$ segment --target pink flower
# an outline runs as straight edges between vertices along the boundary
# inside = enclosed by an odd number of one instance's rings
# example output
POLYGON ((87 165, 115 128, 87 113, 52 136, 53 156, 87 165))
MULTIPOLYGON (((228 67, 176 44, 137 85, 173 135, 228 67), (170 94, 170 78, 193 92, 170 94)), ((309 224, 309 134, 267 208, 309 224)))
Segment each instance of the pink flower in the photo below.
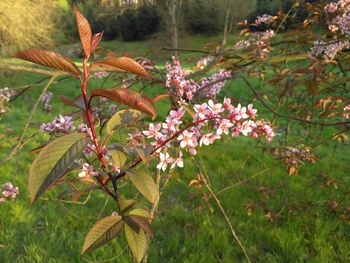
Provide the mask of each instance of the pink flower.
POLYGON ((242 40, 238 41, 234 46, 233 49, 236 50, 244 49, 250 46, 251 46, 251 42, 247 40, 242 40))
POLYGON ((141 132, 138 132, 133 134, 129 133, 128 134, 129 138, 127 139, 129 139, 132 146, 137 146, 141 143, 143 139, 143 134, 142 136, 141 132))
POLYGON ((184 115, 185 113, 185 109, 181 107, 177 110, 178 111, 172 110, 170 111, 169 116, 174 119, 180 120, 184 115))
POLYGON ((234 126, 233 123, 229 122, 231 121, 227 119, 222 119, 218 121, 219 123, 216 133, 216 134, 221 135, 223 133, 227 135, 229 133, 229 129, 234 126))
POLYGON ((183 163, 183 159, 182 157, 183 155, 181 151, 179 152, 179 156, 176 158, 171 166, 171 169, 173 169, 177 166, 181 168, 183 168, 184 164, 183 163))
POLYGON ((229 111, 230 111, 234 108, 231 103, 231 99, 230 98, 226 98, 225 96, 223 103, 224 108, 229 111))
POLYGON ((155 124, 151 123, 149 125, 149 129, 150 130, 141 132, 148 137, 146 138, 151 138, 155 137, 156 138, 163 135, 160 133, 161 125, 159 124, 153 125, 155 124))
POLYGON ((85 153, 87 157, 91 157, 94 153, 96 149, 95 145, 93 143, 89 143, 89 145, 88 143, 84 150, 84 154, 85 153))
POLYGON ((2 185, 2 190, 1 195, 2 193, 1 201, 3 202, 7 199, 15 199, 17 196, 19 192, 19 191, 18 187, 16 187, 10 182, 8 182, 2 185))
POLYGON ((169 163, 170 165, 173 161, 173 158, 169 157, 169 155, 170 154, 166 153, 165 154, 161 152, 159 157, 160 159, 160 161, 158 165, 157 164, 157 169, 160 170, 161 170, 165 171, 168 165, 169 163))
POLYGON ((252 104, 249 104, 247 108, 247 114, 249 115, 253 118, 255 118, 257 111, 258 110, 254 109, 252 104))
POLYGON ((325 7, 325 11, 329 13, 333 13, 337 11, 338 7, 338 6, 337 4, 332 2, 332 3, 327 4, 325 7))
POLYGON ((243 119, 247 119, 249 116, 246 112, 246 107, 241 107, 241 104, 238 104, 236 108, 233 108, 230 112, 230 116, 231 120, 241 121, 239 120, 243 119))
POLYGON ((185 129, 177 138, 178 141, 182 141, 180 143, 180 147, 184 148, 187 147, 195 147, 196 145, 196 138, 194 132, 190 132, 186 130, 185 129))
POLYGON ((194 105, 194 109, 196 113, 196 119, 204 120, 206 117, 206 116, 210 111, 208 109, 208 105, 205 103, 204 103, 200 105, 194 105))
POLYGON ((111 170, 115 172, 120 173, 120 169, 117 165, 113 164, 111 166, 111 170))
POLYGON ((240 132, 245 136, 246 136, 253 131, 253 126, 254 128, 255 124, 254 122, 249 120, 250 121, 244 121, 241 126, 240 128, 240 132))
POLYGON ((98 175, 99 174, 95 171, 93 166, 87 163, 83 163, 80 171, 78 175, 81 178, 86 177, 90 177, 98 175))
POLYGON ((261 16, 258 16, 255 21, 255 24, 258 25, 265 24, 269 24, 273 22, 273 16, 265 14, 261 16))
POLYGON ((208 107, 210 111, 212 116, 214 117, 218 115, 219 114, 224 111, 224 109, 220 103, 215 104, 213 101, 214 100, 209 100, 208 103, 208 107))
POLYGON ((72 117, 59 115, 59 116, 55 118, 52 122, 46 123, 47 124, 43 123, 40 127, 40 129, 42 132, 46 132, 53 133, 51 132, 64 133, 68 133, 76 128, 73 126, 72 117))
POLYGON ((166 133, 175 132, 177 130, 177 126, 183 122, 175 118, 171 118, 169 115, 166 119, 166 120, 162 125, 162 127, 166 130, 162 132, 166 133))
POLYGON ((200 142, 200 146, 205 145, 209 145, 214 143, 214 141, 221 138, 221 136, 217 134, 209 133, 207 134, 205 134, 201 137, 200 142))
POLYGON ((345 106, 343 110, 343 115, 342 113, 343 117, 343 118, 348 119, 350 118, 350 104, 349 104, 345 106))

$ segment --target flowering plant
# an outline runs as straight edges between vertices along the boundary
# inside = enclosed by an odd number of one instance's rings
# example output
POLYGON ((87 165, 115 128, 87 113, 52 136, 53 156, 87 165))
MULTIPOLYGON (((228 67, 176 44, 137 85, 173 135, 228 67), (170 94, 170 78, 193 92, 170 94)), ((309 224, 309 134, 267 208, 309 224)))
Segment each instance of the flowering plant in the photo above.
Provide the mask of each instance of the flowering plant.
MULTIPOLYGON (((198 147, 210 145, 225 135, 235 137, 242 135, 254 138, 265 137, 271 141, 273 132, 269 122, 257 119, 257 111, 251 103, 246 107, 240 104, 234 105, 229 97, 220 102, 215 99, 228 78, 232 76, 230 71, 222 70, 208 77, 195 81, 181 67, 180 61, 174 57, 173 64, 166 64, 166 80, 167 94, 162 94, 152 99, 128 87, 88 90, 89 79, 93 76, 100 78, 108 75, 108 71, 121 71, 136 75, 136 79, 153 80, 145 68, 152 72, 153 67, 146 61, 138 62, 128 57, 109 57, 103 60, 90 62, 90 56, 99 44, 103 34, 99 33, 93 35, 89 23, 76 7, 75 12, 84 58, 82 70, 71 60, 54 52, 36 49, 25 50, 17 53, 16 57, 71 74, 80 82, 81 95, 74 99, 61 96, 61 101, 67 106, 78 108, 81 112, 80 118, 78 114, 59 115, 51 122, 42 124, 39 129, 51 136, 49 143, 38 149, 39 155, 30 167, 28 186, 32 205, 48 190, 64 183, 78 185, 70 191, 73 200, 86 193, 96 190, 101 190, 113 199, 116 205, 114 211, 110 211, 110 215, 102 218, 90 229, 86 236, 82 251, 84 253, 108 243, 123 230, 128 244, 134 258, 139 262, 145 257, 148 243, 152 233, 150 225, 159 201, 159 184, 161 172, 184 166, 183 157, 196 155, 198 147), (149 114, 154 121, 157 117, 156 101, 171 97, 172 106, 165 120, 157 123, 144 124, 144 120, 149 114), (125 181, 131 183, 142 196, 152 204, 151 210, 135 199, 127 199, 120 188, 120 184, 125 181), (129 127, 137 131, 129 133, 128 142, 124 145, 115 142, 115 131, 122 130, 129 127), (102 114, 107 100, 125 107, 118 110, 115 104, 108 105, 108 114, 102 114), (157 171, 156 181, 151 174, 153 166, 157 171), (101 107, 93 107, 96 97, 101 107), (152 166, 154 158, 158 164, 152 166)), ((47 93, 40 99, 44 104, 48 104, 53 94, 47 93)), ((259 37, 260 41, 265 39, 264 35, 259 37)))

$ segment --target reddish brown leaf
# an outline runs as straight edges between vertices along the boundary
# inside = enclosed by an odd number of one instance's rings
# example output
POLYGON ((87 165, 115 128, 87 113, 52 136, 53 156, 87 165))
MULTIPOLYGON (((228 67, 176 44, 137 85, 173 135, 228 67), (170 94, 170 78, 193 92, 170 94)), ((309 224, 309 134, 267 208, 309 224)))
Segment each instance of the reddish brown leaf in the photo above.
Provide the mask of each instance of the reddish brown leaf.
POLYGON ((68 57, 64 57, 57 53, 50 51, 35 49, 29 49, 17 53, 15 56, 17 58, 32 62, 37 64, 45 66, 62 71, 67 72, 76 76, 77 78, 80 74, 80 71, 78 67, 68 57))
POLYGON ((148 219, 143 217, 134 215, 130 215, 129 217, 137 226, 141 228, 148 234, 152 237, 153 236, 153 232, 150 226, 148 219))
POLYGON ((31 155, 32 154, 36 154, 40 153, 40 152, 47 144, 43 145, 42 145, 33 149, 30 150, 31 155))
POLYGON ((134 60, 128 57, 121 57, 117 58, 109 58, 103 61, 93 63, 96 65, 105 65, 110 66, 126 71, 133 73, 134 73, 145 78, 149 78, 147 71, 138 63, 134 60))
POLYGON ((93 52, 96 47, 97 47, 100 42, 101 39, 103 35, 103 32, 95 34, 94 34, 91 41, 91 45, 90 52, 93 52))
POLYGON ((157 102, 161 100, 163 100, 169 98, 170 95, 168 94, 161 94, 151 99, 153 103, 154 102, 157 102))
POLYGON ((139 93, 130 89, 124 88, 115 88, 111 89, 96 89, 91 91, 91 96, 100 96, 115 101, 151 115, 154 120, 157 115, 156 109, 153 103, 150 99, 139 93))
POLYGON ((84 50, 85 57, 89 57, 91 49, 92 35, 92 33, 90 25, 87 19, 81 14, 76 6, 74 6, 74 9, 76 17, 77 25, 81 42, 83 50, 84 50))
MULTIPOLYGON (((78 108, 84 110, 85 110, 85 103, 82 95, 79 96, 74 99, 71 99, 63 95, 59 97, 61 101, 64 105, 73 107, 78 108)), ((86 98, 89 100, 89 97, 86 98)))

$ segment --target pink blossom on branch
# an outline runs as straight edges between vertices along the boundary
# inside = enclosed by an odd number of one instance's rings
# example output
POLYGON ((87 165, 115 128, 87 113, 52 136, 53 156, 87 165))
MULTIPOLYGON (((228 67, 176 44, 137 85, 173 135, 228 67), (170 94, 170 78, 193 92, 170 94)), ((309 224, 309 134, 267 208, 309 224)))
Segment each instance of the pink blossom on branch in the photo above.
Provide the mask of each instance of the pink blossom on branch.
POLYGON ((10 182, 8 182, 2 185, 0 200, 0 203, 10 199, 15 199, 17 196, 19 192, 19 191, 18 187, 16 187, 10 182))
POLYGON ((168 63, 166 65, 167 72, 166 77, 166 87, 178 98, 177 103, 181 105, 186 104, 192 101, 195 95, 200 91, 202 91, 205 97, 211 98, 215 98, 216 96, 221 90, 226 83, 227 78, 231 77, 231 72, 229 71, 222 70, 216 73, 209 77, 205 77, 197 82, 191 79, 187 79, 188 73, 182 69, 180 61, 174 57, 173 58, 172 65, 168 63))
POLYGON ((343 118, 348 119, 350 119, 350 104, 349 104, 345 106, 343 110, 343 118))
POLYGON ((172 110, 167 117, 165 122, 156 124, 150 124, 148 129, 130 137, 135 147, 142 147, 148 144, 154 147, 154 155, 159 154, 160 161, 156 168, 165 171, 170 164, 172 169, 176 166, 183 167, 182 154, 182 150, 186 150, 192 155, 196 155, 198 147, 212 144, 217 140, 221 139, 223 135, 230 135, 234 137, 241 135, 255 138, 264 137, 270 142, 274 134, 272 129, 269 123, 263 120, 259 120, 255 121, 257 110, 250 104, 247 109, 239 104, 235 107, 232 105, 230 100, 225 98, 223 103, 216 103, 212 100, 200 105, 194 105, 195 114, 191 122, 185 124, 183 118, 185 109, 181 108, 176 111, 172 110), (176 158, 170 155, 171 149, 180 149, 179 153, 179 157, 176 158), (158 127, 163 127, 162 131, 158 127), (133 139, 137 136, 137 140, 133 139))
POLYGON ((79 173, 78 175, 80 178, 89 177, 97 176, 98 174, 98 172, 94 169, 93 165, 91 165, 88 163, 83 163, 79 173))
POLYGON ((258 16, 255 21, 255 23, 256 25, 267 24, 267 25, 272 23, 274 19, 274 17, 270 15, 264 14, 262 16, 258 16))
POLYGON ((43 132, 56 133, 62 133, 66 134, 70 132, 76 128, 73 126, 72 117, 59 115, 59 116, 55 118, 52 122, 44 123, 40 126, 40 130, 43 132))

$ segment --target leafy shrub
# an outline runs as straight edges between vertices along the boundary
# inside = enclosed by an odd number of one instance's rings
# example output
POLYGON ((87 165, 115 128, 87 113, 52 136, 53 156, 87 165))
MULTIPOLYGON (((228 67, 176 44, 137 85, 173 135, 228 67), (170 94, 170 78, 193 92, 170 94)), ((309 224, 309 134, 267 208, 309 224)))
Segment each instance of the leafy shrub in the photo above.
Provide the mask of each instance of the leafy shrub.
POLYGON ((187 26, 190 33, 195 34, 209 34, 216 33, 222 30, 223 18, 224 20, 224 15, 219 5, 215 1, 211 0, 193 0, 195 1, 190 1, 185 4, 185 8, 184 21, 187 26))
POLYGON ((144 39, 149 36, 157 32, 159 28, 160 22, 160 17, 155 7, 149 5, 145 5, 136 10, 137 15, 136 20, 137 35, 139 39, 144 39))
POLYGON ((129 41, 140 40, 144 39, 153 34, 157 32, 159 27, 160 21, 160 17, 157 11, 154 6, 144 5, 135 10, 133 9, 126 9, 119 18, 120 30, 123 41, 129 41))
POLYGON ((1 12, 0 21, 0 43, 1 53, 4 55, 20 49, 36 46, 44 47, 52 45, 54 41, 53 35, 57 30, 64 10, 61 8, 65 1, 55 2, 57 1, 37 0, 0 0, 0 7, 1 12))
POLYGON ((126 9, 119 18, 119 20, 121 31, 121 36, 124 41, 131 41, 136 40, 139 38, 137 36, 136 23, 137 18, 135 10, 131 9, 126 9))

